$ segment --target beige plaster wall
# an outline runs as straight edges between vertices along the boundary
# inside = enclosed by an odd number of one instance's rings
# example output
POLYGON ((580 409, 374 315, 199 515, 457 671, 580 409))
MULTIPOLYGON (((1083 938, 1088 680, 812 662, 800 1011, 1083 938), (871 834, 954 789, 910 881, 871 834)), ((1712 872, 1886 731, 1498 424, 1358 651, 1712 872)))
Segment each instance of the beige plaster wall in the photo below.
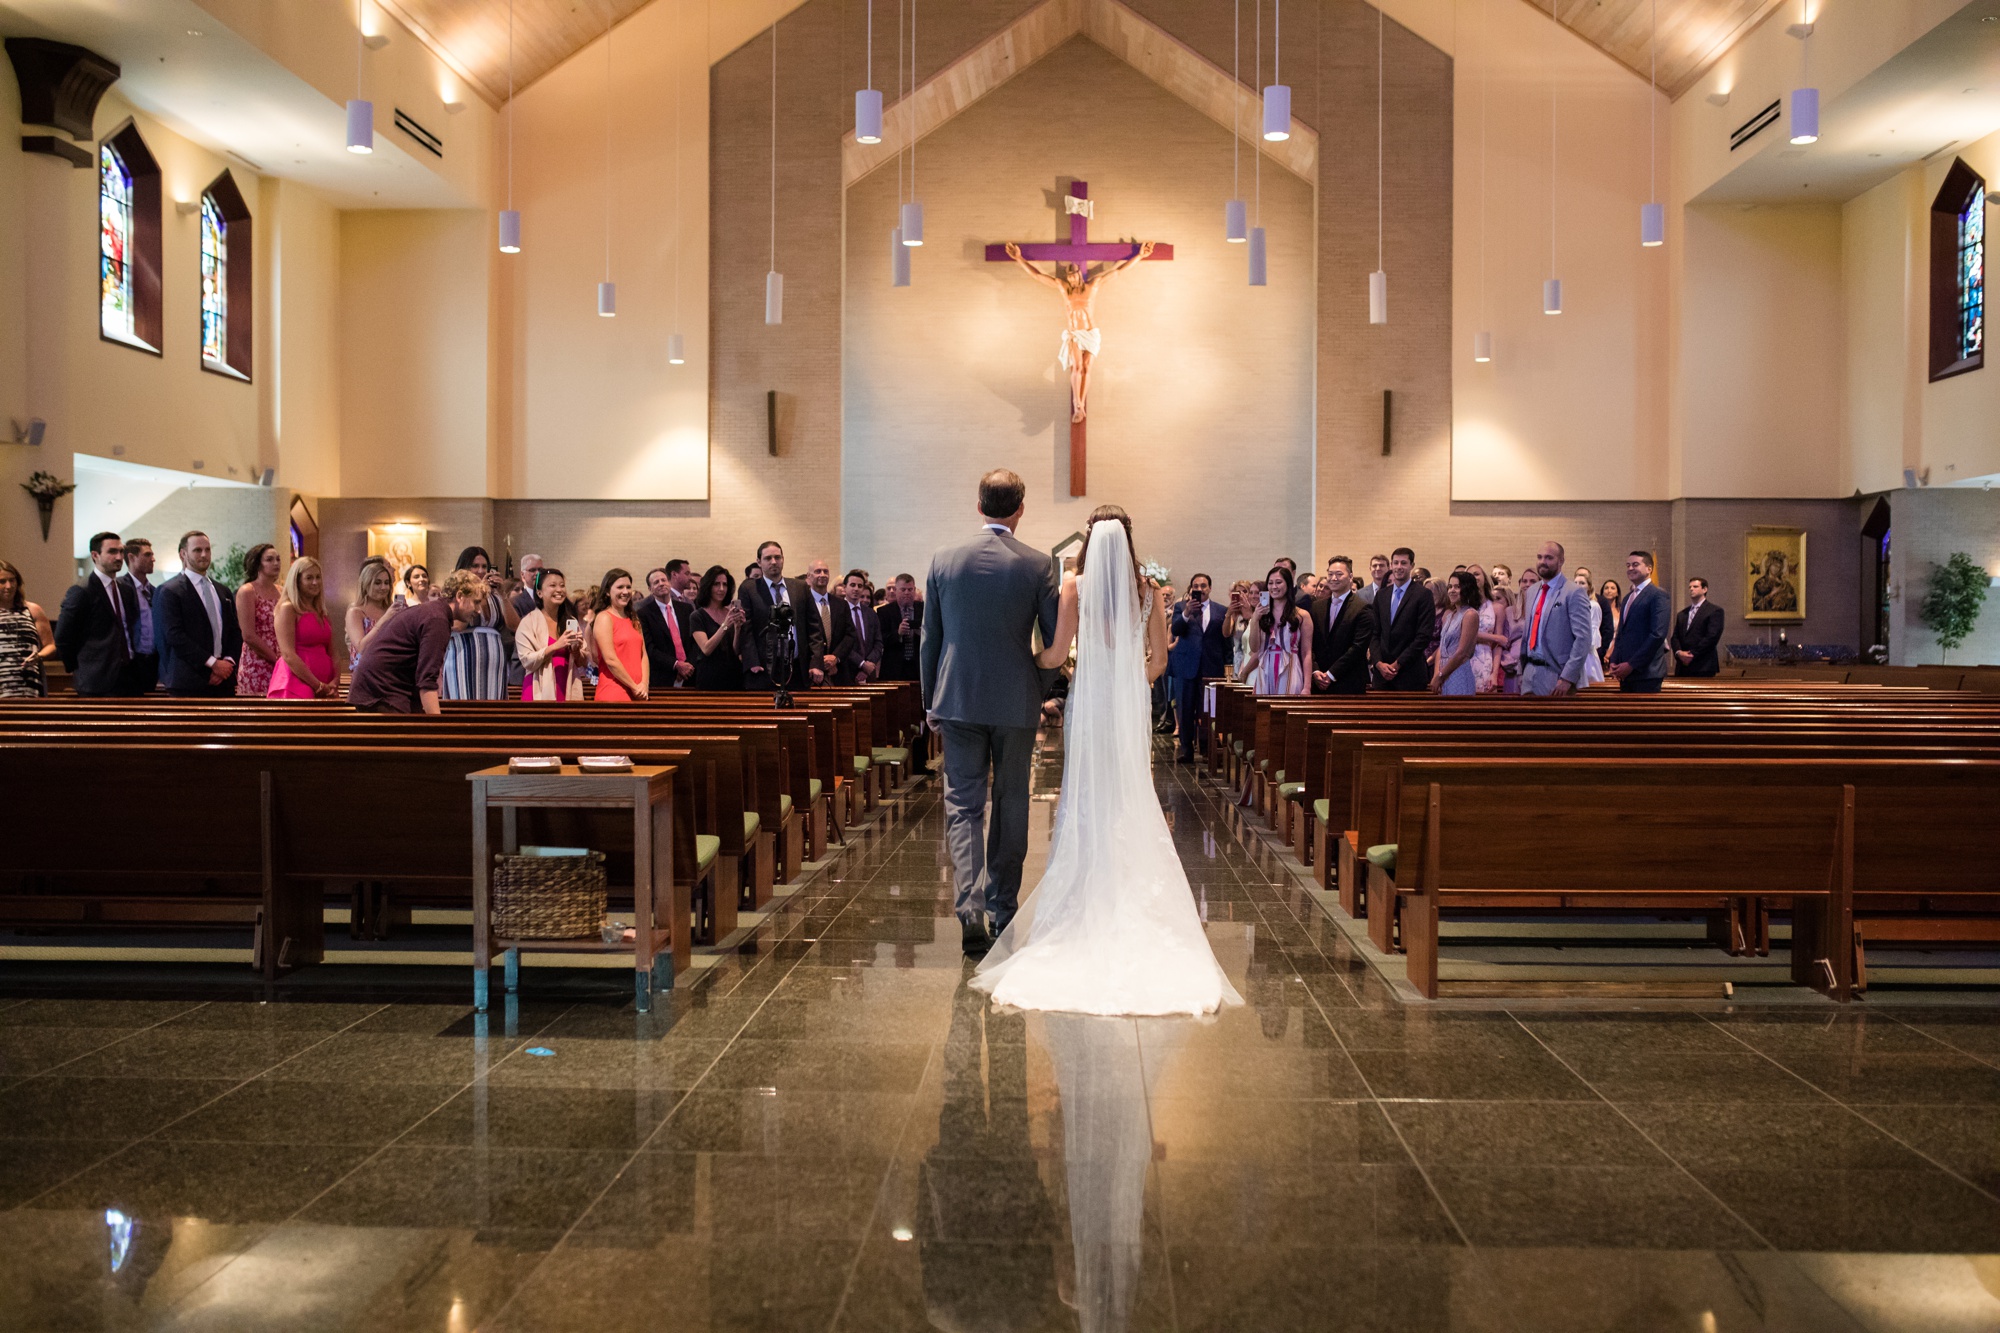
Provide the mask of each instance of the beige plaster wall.
POLYGON ((1841 209, 1842 295, 1846 319, 1843 360, 1847 475, 1846 488, 1866 492, 1899 488, 1902 468, 1920 466, 1923 394, 1927 374, 1925 361, 1928 254, 1928 198, 1922 197, 1923 172, 1907 171, 1849 202, 1841 209))
POLYGON ((1239 567, 1310 547, 1313 344, 1312 187, 1285 172, 1266 172, 1261 217, 1269 235, 1269 287, 1247 286, 1247 248, 1224 241, 1218 201, 1229 197, 1230 134, 1087 39, 1075 38, 926 139, 918 153, 928 243, 913 254, 911 287, 891 286, 888 235, 897 218, 896 170, 884 167, 847 191, 840 558, 873 570, 922 569, 932 551, 971 529, 977 477, 995 465, 1017 469, 1031 486, 1023 539, 1047 548, 1079 528, 1097 503, 1118 502, 1132 513, 1142 553, 1184 574, 1203 562, 1239 567), (1138 265, 1108 282, 1095 307, 1105 346, 1092 378, 1087 496, 1069 496, 1068 378, 1056 360, 1062 301, 1011 266, 984 262, 987 241, 1053 239, 1067 228, 1059 203, 1070 178, 1084 178, 1097 205, 1093 236, 1158 238, 1174 244, 1174 260, 1138 265), (1091 135, 1082 143, 1060 133, 1079 90, 1089 89, 1091 135), (1214 497, 1236 495, 1242 505, 1230 521, 1214 497))
POLYGON ((266 177, 261 199, 265 265, 272 316, 260 330, 259 361, 270 370, 260 380, 262 454, 276 471, 276 486, 309 494, 336 493, 340 485, 340 213, 312 191, 293 182, 266 177))
POLYGON ((359 210, 340 213, 340 493, 398 496, 483 496, 489 493, 488 396, 490 217, 474 210, 359 210))

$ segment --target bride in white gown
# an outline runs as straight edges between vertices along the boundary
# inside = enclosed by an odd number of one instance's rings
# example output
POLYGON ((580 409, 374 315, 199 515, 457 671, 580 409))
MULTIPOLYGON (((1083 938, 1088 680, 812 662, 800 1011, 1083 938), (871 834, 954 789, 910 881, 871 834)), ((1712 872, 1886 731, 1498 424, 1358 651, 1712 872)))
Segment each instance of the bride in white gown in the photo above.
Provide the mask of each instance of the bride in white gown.
POLYGON ((1213 955, 1152 782, 1149 682, 1164 670, 1167 642, 1162 592, 1136 575, 1127 515, 1113 505, 1095 510, 1078 572, 1064 578, 1056 635, 1039 659, 1045 667, 1062 662, 1074 636, 1078 655, 1063 728, 1064 768, 1048 866, 1042 878, 971 981, 998 1002, 1020 1008, 1111 1015, 1203 1014, 1241 1001, 1213 955))

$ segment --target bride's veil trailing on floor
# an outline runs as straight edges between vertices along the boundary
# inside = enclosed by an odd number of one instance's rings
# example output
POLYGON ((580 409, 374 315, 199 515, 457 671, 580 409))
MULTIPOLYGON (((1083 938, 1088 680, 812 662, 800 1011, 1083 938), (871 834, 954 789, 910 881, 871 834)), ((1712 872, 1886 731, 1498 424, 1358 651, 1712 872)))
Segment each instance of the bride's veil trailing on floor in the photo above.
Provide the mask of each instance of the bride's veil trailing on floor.
POLYGON ((1151 767, 1151 721, 1144 634, 1147 609, 1124 524, 1105 519, 1092 525, 1079 581, 1077 659, 1063 727, 1064 769, 1048 868, 973 980, 997 1001, 1031 1008, 1114 1014, 1203 1013, 1240 999, 1214 960, 1154 788, 1151 767))

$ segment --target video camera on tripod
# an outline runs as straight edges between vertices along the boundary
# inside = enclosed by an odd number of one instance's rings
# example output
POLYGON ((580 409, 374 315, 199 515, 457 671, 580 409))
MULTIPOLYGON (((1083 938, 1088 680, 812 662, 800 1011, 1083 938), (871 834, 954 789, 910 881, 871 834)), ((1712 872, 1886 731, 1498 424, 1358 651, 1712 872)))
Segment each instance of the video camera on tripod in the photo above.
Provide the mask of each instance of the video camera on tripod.
POLYGON ((775 689, 774 704, 780 708, 791 707, 792 699, 788 688, 795 669, 796 657, 794 633, 796 618, 794 607, 789 601, 775 603, 763 635, 764 660, 775 689))

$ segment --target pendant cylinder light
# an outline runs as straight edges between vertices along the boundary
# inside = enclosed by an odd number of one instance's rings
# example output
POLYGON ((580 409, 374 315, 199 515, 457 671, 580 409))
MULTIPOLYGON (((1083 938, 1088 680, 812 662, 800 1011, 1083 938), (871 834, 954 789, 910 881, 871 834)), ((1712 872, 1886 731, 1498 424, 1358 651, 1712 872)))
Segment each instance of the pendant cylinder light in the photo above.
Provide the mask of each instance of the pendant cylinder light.
POLYGON ((1388 278, 1385 271, 1377 270, 1369 275, 1369 318, 1371 325, 1385 325, 1388 321, 1388 278))
POLYGON ((604 281, 597 284, 597 313, 602 317, 614 317, 616 313, 616 283, 611 281, 604 281))
POLYGON ((924 231, 923 205, 919 202, 913 201, 902 204, 900 212, 900 223, 901 243, 907 247, 921 247, 924 243, 924 231))
POLYGON ((857 143, 874 145, 881 142, 883 130, 883 101, 881 91, 870 88, 855 92, 855 134, 857 143))
POLYGON ((1226 240, 1231 243, 1245 243, 1248 237, 1247 210, 1246 200, 1232 199, 1226 202, 1226 240))
POLYGON ((892 287, 907 287, 911 285, 911 259, 909 247, 904 244, 902 229, 898 227, 891 230, 892 287))
POLYGON ((516 210, 508 209, 499 212, 499 250, 504 253, 513 254, 520 252, 520 213, 516 210))
POLYGON ((1559 315, 1562 311, 1562 284, 1560 278, 1551 278, 1544 281, 1544 313, 1550 315, 1559 315))
POLYGON ((781 325, 783 318, 783 300, 784 278, 782 274, 774 270, 767 273, 765 300, 765 324, 770 325, 781 325))
POLYGON ((1792 90, 1790 97, 1790 142, 1795 145, 1805 145, 1817 142, 1819 135, 1819 90, 1814 87, 1803 87, 1792 90))
POLYGON ((373 101, 362 99, 349 100, 346 107, 346 147, 348 152, 360 155, 373 154, 373 101))
POLYGON ((499 250, 507 255, 520 252, 520 215, 513 205, 513 161, 514 91, 513 67, 514 11, 513 0, 508 2, 508 88, 505 108, 507 119, 507 186, 506 208, 499 213, 498 240, 499 250))
POLYGON ((1660 203, 1648 203, 1642 206, 1641 228, 1642 234, 1642 247, 1656 247, 1662 245, 1665 239, 1665 222, 1664 205, 1660 203))
POLYGON ((1262 227, 1251 228, 1249 235, 1249 285, 1260 287, 1267 285, 1266 232, 1262 227))
POLYGON ((1492 359, 1492 333, 1483 331, 1474 333, 1473 344, 1473 356, 1476 363, 1489 363, 1492 359))
POLYGON ((1275 84, 1264 89, 1264 111, 1263 138, 1268 141, 1284 141, 1290 138, 1291 102, 1291 89, 1283 84, 1275 84))
POLYGON ((670 365, 680 365, 685 363, 684 336, 679 333, 672 333, 668 341, 668 360, 670 365))

